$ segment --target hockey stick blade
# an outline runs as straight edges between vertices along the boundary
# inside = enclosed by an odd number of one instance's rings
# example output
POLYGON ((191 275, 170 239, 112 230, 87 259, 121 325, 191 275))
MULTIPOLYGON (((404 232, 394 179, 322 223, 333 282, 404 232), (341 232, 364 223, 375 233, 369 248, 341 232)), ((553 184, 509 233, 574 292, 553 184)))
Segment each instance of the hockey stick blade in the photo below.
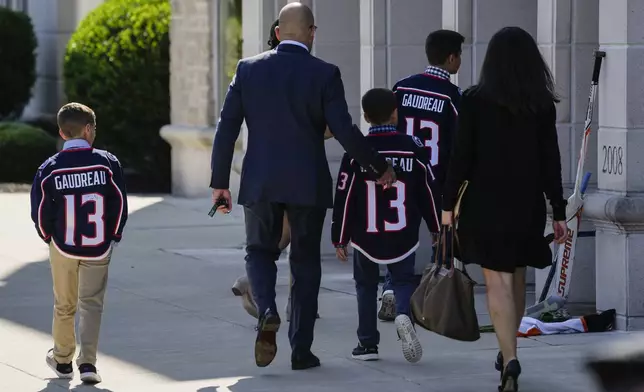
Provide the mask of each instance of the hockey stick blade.
POLYGON ((564 299, 556 295, 553 295, 534 305, 527 308, 525 314, 526 317, 539 318, 543 314, 547 312, 551 312, 556 311, 562 308, 565 303, 564 299))

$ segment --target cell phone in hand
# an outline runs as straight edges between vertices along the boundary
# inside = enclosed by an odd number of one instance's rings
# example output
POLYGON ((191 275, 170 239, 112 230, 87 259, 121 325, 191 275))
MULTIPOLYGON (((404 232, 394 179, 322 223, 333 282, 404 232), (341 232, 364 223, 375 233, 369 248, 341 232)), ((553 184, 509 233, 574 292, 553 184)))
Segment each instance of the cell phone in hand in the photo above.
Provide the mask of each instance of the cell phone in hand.
POLYGON ((225 206, 223 207, 229 208, 228 204, 226 200, 222 198, 221 198, 217 200, 217 201, 213 206, 211 209, 208 214, 211 217, 213 217, 220 206, 225 206))

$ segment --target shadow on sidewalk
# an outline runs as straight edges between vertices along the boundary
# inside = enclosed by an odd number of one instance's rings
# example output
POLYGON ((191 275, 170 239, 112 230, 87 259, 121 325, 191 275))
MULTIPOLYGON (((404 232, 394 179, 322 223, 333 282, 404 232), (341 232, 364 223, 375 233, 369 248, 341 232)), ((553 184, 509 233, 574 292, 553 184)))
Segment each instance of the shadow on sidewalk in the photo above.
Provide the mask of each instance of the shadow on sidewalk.
MULTIPOLYGON (((249 372, 252 368, 252 342, 254 338, 254 322, 242 309, 237 298, 232 296, 229 285, 245 270, 237 232, 242 233, 241 225, 221 216, 216 220, 209 220, 207 212, 181 201, 172 200, 169 208, 180 206, 180 211, 174 211, 166 217, 163 211, 165 200, 131 213, 122 244, 115 250, 110 270, 99 349, 99 371, 102 357, 106 355, 147 370, 134 370, 139 373, 150 371, 178 381, 196 380, 235 376, 249 372), (205 249, 210 251, 206 257, 193 257, 177 251, 184 249, 191 251, 205 249), (220 258, 215 245, 229 245, 220 258)), ((53 298, 51 275, 48 259, 21 264, 20 269, 0 278, 0 318, 29 328, 50 336, 51 330, 53 298)), ((44 390, 51 391, 66 389, 60 380, 52 380, 44 390)), ((77 386, 74 391, 110 391, 88 386, 77 386)), ((41 355, 36 352, 34 361, 44 366, 45 348, 41 355)))
POLYGON ((47 385, 42 389, 37 392, 58 392, 62 391, 79 392, 115 392, 110 389, 102 388, 92 385, 85 385, 81 384, 74 387, 71 387, 69 380, 55 379, 49 379, 47 385))

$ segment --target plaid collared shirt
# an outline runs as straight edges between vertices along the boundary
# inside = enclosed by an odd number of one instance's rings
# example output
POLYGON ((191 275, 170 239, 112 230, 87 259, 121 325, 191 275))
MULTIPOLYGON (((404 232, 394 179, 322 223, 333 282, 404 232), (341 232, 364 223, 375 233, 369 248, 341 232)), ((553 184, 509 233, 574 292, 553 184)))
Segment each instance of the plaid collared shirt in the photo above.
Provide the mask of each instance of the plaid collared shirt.
POLYGON ((369 134, 374 134, 392 132, 397 132, 397 128, 395 125, 391 125, 387 124, 389 125, 385 125, 371 126, 369 129, 369 134))
POLYGON ((425 74, 426 74, 438 77, 442 79, 449 80, 450 80, 450 73, 440 68, 433 66, 428 66, 425 70, 425 74))

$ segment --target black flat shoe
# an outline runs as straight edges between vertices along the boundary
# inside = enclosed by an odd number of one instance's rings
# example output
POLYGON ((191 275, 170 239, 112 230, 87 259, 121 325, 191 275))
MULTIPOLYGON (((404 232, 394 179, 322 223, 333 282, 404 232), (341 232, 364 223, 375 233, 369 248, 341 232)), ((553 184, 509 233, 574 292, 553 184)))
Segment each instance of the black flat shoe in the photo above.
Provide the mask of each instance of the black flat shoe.
POLYGON ((291 356, 292 370, 303 370, 320 366, 320 359, 311 352, 307 350, 303 352, 294 351, 291 356))
POLYGON ((279 316, 275 314, 269 309, 258 321, 257 331, 257 335, 255 343, 255 355, 256 365, 259 367, 266 367, 272 362, 275 357, 277 352, 276 337, 281 322, 279 316))
POLYGON ((517 359, 512 359, 506 366, 502 373, 501 381, 501 385, 499 385, 498 390, 500 392, 518 392, 518 379, 521 372, 521 367, 517 359))

